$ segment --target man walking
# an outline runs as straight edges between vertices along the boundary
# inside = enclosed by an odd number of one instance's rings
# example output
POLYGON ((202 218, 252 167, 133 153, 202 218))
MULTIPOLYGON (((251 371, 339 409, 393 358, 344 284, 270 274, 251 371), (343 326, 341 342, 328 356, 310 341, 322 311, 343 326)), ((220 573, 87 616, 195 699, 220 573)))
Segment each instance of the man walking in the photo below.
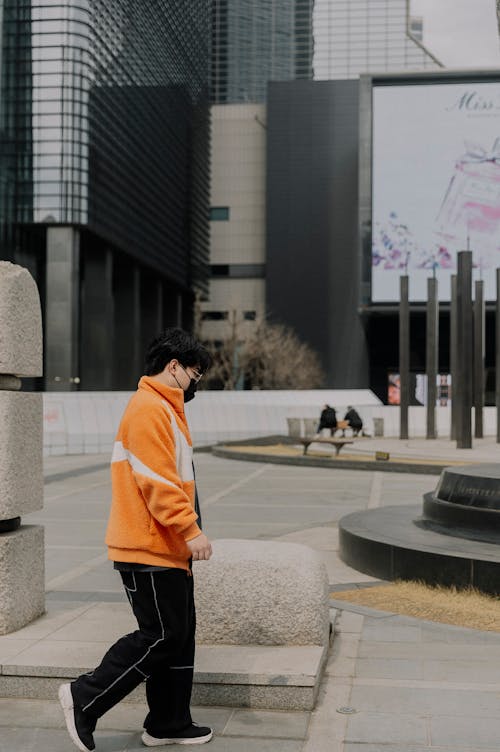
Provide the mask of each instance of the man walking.
POLYGON ((106 537, 109 556, 120 573, 127 596, 138 623, 138 629, 120 639, 109 649, 96 669, 59 688, 59 695, 69 735, 82 752, 95 749, 93 735, 98 719, 145 680, 149 711, 144 722, 143 744, 147 746, 170 744, 200 744, 211 740, 212 729, 194 724, 190 712, 195 642, 195 616, 191 560, 209 560, 212 553, 211 543, 198 524, 191 440, 183 405, 194 397, 198 382, 210 364, 210 356, 202 345, 181 329, 169 328, 152 342, 146 354, 145 372, 123 415, 116 439, 111 462, 112 501, 106 537))

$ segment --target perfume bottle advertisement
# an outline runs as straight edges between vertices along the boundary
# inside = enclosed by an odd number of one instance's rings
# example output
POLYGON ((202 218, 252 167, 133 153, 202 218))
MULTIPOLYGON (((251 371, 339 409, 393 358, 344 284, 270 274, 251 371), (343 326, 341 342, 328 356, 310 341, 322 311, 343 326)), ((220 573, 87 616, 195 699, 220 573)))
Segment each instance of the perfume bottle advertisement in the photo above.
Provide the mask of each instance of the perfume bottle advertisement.
POLYGON ((372 301, 377 302, 397 301, 399 297, 399 276, 408 272, 410 280, 410 300, 425 301, 427 294, 427 278, 434 275, 438 279, 439 299, 450 300, 450 278, 456 271, 457 251, 469 249, 473 252, 474 279, 484 279, 485 299, 496 299, 495 269, 500 266, 500 83, 480 82, 375 86, 373 91, 372 174, 372 301))

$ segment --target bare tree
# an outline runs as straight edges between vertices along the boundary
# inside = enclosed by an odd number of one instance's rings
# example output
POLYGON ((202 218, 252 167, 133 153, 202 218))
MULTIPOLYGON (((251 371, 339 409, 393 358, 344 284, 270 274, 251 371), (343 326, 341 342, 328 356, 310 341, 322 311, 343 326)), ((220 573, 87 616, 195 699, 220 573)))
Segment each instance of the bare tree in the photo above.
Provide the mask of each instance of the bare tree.
POLYGON ((222 341, 204 340, 203 344, 208 350, 212 358, 212 365, 210 372, 209 379, 206 384, 208 388, 215 384, 226 390, 233 390, 244 379, 244 375, 241 357, 241 352, 244 345, 244 340, 242 336, 242 323, 239 319, 235 310, 229 312, 226 330, 226 335, 222 341))
POLYGON ((281 324, 273 324, 262 318, 252 325, 238 318, 236 311, 232 311, 229 317, 226 336, 219 342, 204 341, 214 360, 207 386, 215 383, 226 389, 233 389, 244 383, 251 388, 266 389, 295 389, 320 387, 324 381, 324 374, 317 353, 305 343, 301 342, 293 330, 281 324))
POLYGON ((308 345, 300 340, 292 329, 281 324, 271 324, 264 318, 258 321, 252 336, 245 344, 241 355, 242 363, 246 376, 253 386, 262 389, 291 389, 314 388, 320 387, 324 381, 324 375, 318 354, 308 345))

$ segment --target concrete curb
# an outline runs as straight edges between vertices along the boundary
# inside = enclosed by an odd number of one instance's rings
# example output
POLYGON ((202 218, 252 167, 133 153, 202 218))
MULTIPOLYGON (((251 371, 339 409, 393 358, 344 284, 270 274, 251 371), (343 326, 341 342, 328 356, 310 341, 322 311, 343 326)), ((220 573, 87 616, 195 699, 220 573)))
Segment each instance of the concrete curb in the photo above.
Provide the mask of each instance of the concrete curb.
POLYGON ((443 469, 448 467, 450 463, 437 464, 415 463, 408 463, 403 460, 392 462, 369 460, 354 460, 342 459, 342 457, 332 458, 327 457, 323 458, 306 456, 289 457, 281 455, 273 455, 262 453, 229 450, 226 445, 213 447, 212 451, 213 455, 221 458, 262 463, 290 465, 308 467, 324 467, 334 469, 344 469, 368 471, 390 472, 433 475, 440 475, 443 469))
MULTIPOLYGON (((218 705, 279 710, 312 710, 315 705, 328 653, 328 646, 234 646, 198 644, 193 690, 193 705, 218 705)), ((30 665, 17 662, 15 658, 4 662, 0 669, 0 698, 54 699, 59 685, 91 670, 91 666, 81 666, 81 654, 76 643, 75 649, 61 661, 61 656, 57 659, 30 665)), ((145 691, 142 684, 124 700, 128 702, 144 701, 145 691)))

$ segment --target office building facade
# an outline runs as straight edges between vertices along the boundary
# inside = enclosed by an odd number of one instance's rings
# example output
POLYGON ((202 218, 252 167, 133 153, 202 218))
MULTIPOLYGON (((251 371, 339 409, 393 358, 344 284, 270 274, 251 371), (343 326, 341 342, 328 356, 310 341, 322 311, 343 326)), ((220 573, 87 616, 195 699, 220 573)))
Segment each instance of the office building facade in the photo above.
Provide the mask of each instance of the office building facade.
POLYGON ((313 0, 212 0, 212 54, 211 85, 212 117, 210 283, 209 296, 201 302, 202 335, 208 339, 219 341, 236 328, 239 337, 244 337, 257 319, 265 314, 265 186, 266 164, 266 102, 268 80, 312 79, 313 40, 312 29, 313 0))
POLYGON ((209 179, 209 49, 210 15, 206 1, 194 0, 184 7, 164 1, 148 4, 94 0, 4 0, 2 22, 2 121, 2 195, 0 201, 0 229, 3 242, 2 257, 27 266, 39 284, 44 310, 45 332, 45 389, 131 389, 141 372, 143 351, 150 338, 164 325, 190 323, 194 294, 207 288, 209 179))
POLYGON ((214 104, 257 103, 264 102, 266 98, 267 82, 271 80, 291 80, 299 78, 312 78, 313 37, 312 32, 312 11, 315 0, 212 0, 212 48, 211 99, 214 104))
POLYGON ((408 0, 315 0, 313 29, 314 37, 314 80, 324 80, 358 78, 360 74, 390 72, 409 70, 434 70, 443 67, 440 61, 423 45, 421 23, 411 16, 408 0))
POLYGON ((222 340, 230 327, 235 327, 239 337, 243 337, 252 326, 252 322, 265 312, 265 249, 266 113, 264 104, 250 104, 212 105, 212 150, 210 227, 211 225, 210 296, 202 304, 202 335, 211 340, 222 340))
MULTIPOLYGON (((308 5, 308 27, 313 36, 307 47, 311 56, 306 81, 290 75, 280 81, 268 76, 267 99, 258 116, 248 108, 248 124, 260 121, 266 126, 261 140, 245 136, 252 130, 235 125, 231 136, 227 121, 223 125, 221 112, 213 122, 213 147, 212 208, 224 207, 224 217, 211 222, 211 263, 219 275, 218 261, 230 247, 233 275, 257 263, 262 276, 253 278, 257 315, 265 313, 292 328, 321 355, 329 387, 366 387, 372 382, 370 339, 375 324, 359 317, 359 282, 361 271, 357 236, 358 189, 359 111, 358 78, 367 70, 435 70, 443 66, 422 44, 422 24, 410 17, 408 0, 316 0, 308 5), (251 203, 263 209, 250 225, 239 224, 239 202, 248 200, 250 184, 253 192, 251 203), (264 181, 255 180, 256 169, 263 170, 264 181), (241 190, 234 190, 234 175, 239 179, 241 190), (258 189, 264 184, 265 194, 259 200, 258 189), (217 138, 218 127, 224 127, 224 134, 217 138), (259 238, 265 237, 262 249, 259 238), (256 237, 252 248, 252 231, 256 237)), ((211 329, 221 331, 238 298, 239 282, 229 277, 223 282, 212 274, 209 300, 203 304, 211 329)), ((240 321, 244 321, 248 306, 240 306, 240 321)))

